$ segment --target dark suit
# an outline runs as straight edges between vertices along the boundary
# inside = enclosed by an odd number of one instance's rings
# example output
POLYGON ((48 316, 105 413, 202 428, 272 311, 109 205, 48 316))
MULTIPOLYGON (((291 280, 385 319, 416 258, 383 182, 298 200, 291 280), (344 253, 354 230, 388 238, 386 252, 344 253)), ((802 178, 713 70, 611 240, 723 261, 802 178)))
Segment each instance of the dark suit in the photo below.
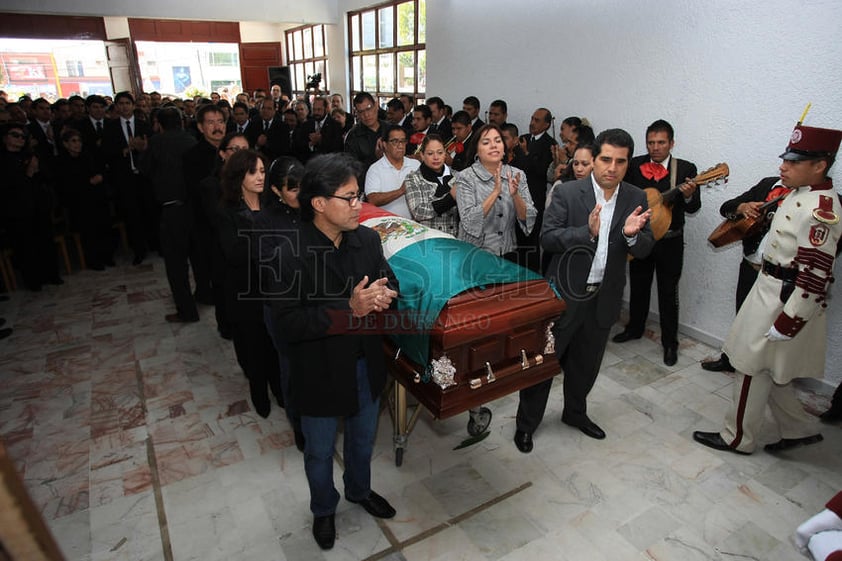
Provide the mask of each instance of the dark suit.
POLYGON ((315 120, 309 119, 304 123, 299 125, 296 129, 293 135, 293 153, 300 161, 305 162, 310 158, 316 155, 338 152, 342 152, 344 148, 343 137, 343 132, 339 123, 327 116, 320 126, 321 140, 310 149, 310 134, 315 133, 317 124, 315 120))
MULTIPOLYGON (((587 220, 596 203, 591 176, 554 190, 551 203, 546 209, 541 240, 543 249, 552 255, 546 277, 559 289, 566 303, 566 310, 554 324, 555 350, 564 374, 564 419, 576 423, 586 419, 586 398, 596 379, 602 360, 610 329, 619 315, 625 281, 625 266, 628 254, 644 258, 651 249, 654 241, 648 222, 638 234, 634 243, 630 246, 622 232, 626 218, 639 206, 647 208, 646 198, 642 190, 623 182, 614 195, 616 199, 609 235, 604 275, 600 285, 593 291, 588 291, 588 279, 599 239, 592 240, 587 220)), ((517 429, 532 434, 542 420, 552 383, 551 379, 520 391, 520 404, 517 415, 517 429)))
POLYGON ((516 156, 510 164, 524 171, 533 203, 539 213, 535 226, 528 236, 517 230, 518 250, 518 259, 520 264, 536 272, 540 272, 540 260, 539 241, 546 198, 546 170, 553 160, 552 147, 558 143, 546 132, 534 141, 530 133, 519 137, 527 143, 527 154, 517 149, 516 156))
POLYGON ((290 129, 283 121, 280 117, 276 116, 271 122, 268 129, 264 131, 264 121, 259 118, 252 120, 247 130, 247 137, 251 146, 255 146, 270 162, 281 156, 292 154, 290 129), (266 143, 261 147, 257 147, 257 142, 259 137, 265 134, 266 138, 266 143))
MULTIPOLYGON (((648 258, 632 260, 629 265, 630 287, 630 319, 626 329, 636 336, 643 334, 649 310, 652 278, 656 273, 662 345, 666 349, 677 349, 678 313, 678 284, 682 273, 684 244, 683 231, 686 213, 695 213, 701 207, 700 192, 698 188, 687 203, 680 192, 675 191, 670 198, 673 203, 670 230, 657 242, 648 258)), ((645 178, 639 167, 650 160, 648 154, 631 159, 625 180, 643 189, 652 187, 663 193, 670 190, 670 174, 658 181, 645 178)), ((676 159, 676 187, 688 178, 697 176, 696 166, 688 161, 676 159)))
MULTIPOLYGON (((189 204, 183 166, 184 154, 196 145, 196 139, 188 132, 178 128, 171 130, 167 130, 151 139, 142 162, 142 168, 151 181, 154 188, 157 203, 161 206, 160 235, 161 246, 167 277, 179 317, 186 320, 198 319, 198 312, 191 292, 188 271, 188 263, 191 251, 191 233, 193 222, 193 214, 189 204)), ((195 257, 193 261, 194 278, 198 278, 195 257)))
POLYGON ((452 132, 452 128, 450 120, 445 116, 440 124, 435 123, 431 124, 428 132, 431 134, 437 134, 442 138, 443 142, 447 143, 453 136, 452 132))
MULTIPOLYGON (((214 237, 213 222, 215 218, 215 210, 208 212, 208 208, 215 209, 218 199, 217 194, 203 188, 203 180, 214 174, 221 161, 218 154, 218 149, 202 137, 197 144, 184 152, 182 164, 188 204, 193 216, 193 224, 191 230, 191 258, 196 284, 195 294, 196 300, 206 303, 212 302, 219 307, 223 294, 220 274, 215 276, 214 272, 222 273, 222 268, 215 262, 220 254, 214 251, 217 244, 214 237), (214 202, 208 204, 209 199, 214 202)), ((224 319, 220 320, 219 310, 216 311, 220 330, 225 331, 227 327, 224 319)))
MULTIPOLYGON (((105 120, 102 145, 103 153, 108 163, 108 182, 115 187, 115 197, 119 211, 125 222, 129 243, 136 257, 142 258, 150 246, 154 249, 157 245, 157 211, 152 188, 148 180, 140 171, 140 153, 136 151, 123 153, 129 147, 125 136, 122 118, 105 120)), ((133 137, 149 137, 153 134, 149 124, 145 121, 135 118, 134 122, 133 137)))
POLYGON ((478 118, 477 119, 472 125, 472 131, 474 132, 478 131, 481 127, 485 125, 485 122, 478 118))

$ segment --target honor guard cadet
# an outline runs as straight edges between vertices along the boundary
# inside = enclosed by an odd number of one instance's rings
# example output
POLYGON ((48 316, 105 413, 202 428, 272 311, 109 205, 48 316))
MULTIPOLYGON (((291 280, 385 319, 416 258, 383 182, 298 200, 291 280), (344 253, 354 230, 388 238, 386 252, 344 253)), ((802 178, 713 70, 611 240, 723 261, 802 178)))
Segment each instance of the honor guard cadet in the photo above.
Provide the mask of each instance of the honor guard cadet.
POLYGON ((794 130, 785 152, 781 154, 780 183, 790 191, 773 218, 768 235, 761 243, 762 259, 761 273, 737 315, 725 342, 724 349, 736 371, 732 406, 726 415, 724 428, 719 432, 695 432, 693 438, 704 446, 748 455, 755 450, 767 402, 778 427, 781 439, 764 447, 767 452, 778 452, 822 441, 816 419, 805 412, 797 398, 790 382, 797 377, 821 378, 825 370, 827 289, 833 280, 832 271, 842 230, 840 200, 827 173, 834 162, 842 137, 842 131, 799 125, 794 130))

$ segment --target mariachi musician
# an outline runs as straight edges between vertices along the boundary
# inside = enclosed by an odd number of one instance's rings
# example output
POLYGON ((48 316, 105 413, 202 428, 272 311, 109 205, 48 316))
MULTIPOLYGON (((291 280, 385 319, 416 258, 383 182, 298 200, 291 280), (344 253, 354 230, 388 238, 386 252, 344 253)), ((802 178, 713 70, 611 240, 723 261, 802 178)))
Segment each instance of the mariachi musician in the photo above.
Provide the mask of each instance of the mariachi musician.
POLYGON ((664 212, 669 220, 669 227, 655 245, 650 255, 644 259, 633 259, 629 265, 630 289, 630 305, 629 322, 622 332, 614 336, 613 341, 617 343, 642 338, 649 309, 651 287, 653 276, 656 272, 662 345, 664 350, 664 363, 669 367, 677 363, 678 299, 678 285, 682 272, 684 245, 683 230, 686 213, 696 213, 701 207, 700 195, 695 183, 684 179, 696 177, 697 169, 693 163, 673 157, 670 152, 674 146, 674 130, 666 120, 657 120, 648 127, 646 133, 647 154, 633 158, 630 163, 624 180, 643 189, 655 187, 663 196, 664 204, 659 205, 649 202, 653 212, 651 221, 653 233, 664 212))
MULTIPOLYGON (((736 293, 736 311, 738 312, 756 279, 762 263, 762 255, 761 242, 768 232, 771 218, 782 201, 781 196, 789 192, 789 189, 779 184, 779 176, 766 177, 741 195, 723 203, 719 213, 726 218, 726 223, 736 227, 740 221, 751 222, 752 226, 748 230, 748 235, 742 239, 743 249, 743 258, 740 264, 736 293)), ((735 372, 727 355, 723 352, 719 359, 701 362, 702 369, 717 372, 722 371, 735 372)), ((718 247, 718 242, 711 238, 712 243, 718 247)))

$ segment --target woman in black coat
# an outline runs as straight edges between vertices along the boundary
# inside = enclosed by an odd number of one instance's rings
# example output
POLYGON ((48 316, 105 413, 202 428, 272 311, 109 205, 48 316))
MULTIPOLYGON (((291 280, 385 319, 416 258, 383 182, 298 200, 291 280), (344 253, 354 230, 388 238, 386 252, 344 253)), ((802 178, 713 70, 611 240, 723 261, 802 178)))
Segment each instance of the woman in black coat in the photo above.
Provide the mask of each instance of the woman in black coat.
POLYGON ((263 298, 259 289, 257 264, 250 249, 255 216, 261 209, 261 194, 264 188, 265 170, 262 156, 252 150, 239 150, 227 159, 221 173, 221 200, 216 222, 216 228, 226 267, 224 284, 225 304, 233 326, 233 340, 237 359, 249 382, 251 399, 257 413, 263 417, 268 417, 271 408, 268 389, 271 389, 279 404, 283 406, 284 401, 280 378, 278 355, 264 323, 263 310, 263 298))
MULTIPOLYGON (((264 203, 255 219, 256 233, 254 247, 256 251, 263 282, 262 286, 272 286, 272 280, 266 275, 277 275, 280 270, 280 252, 284 244, 293 243, 300 221, 298 195, 305 168, 297 159, 290 157, 280 157, 271 164, 268 176, 269 189, 264 189, 264 203)), ((286 345, 284 341, 284 325, 278 325, 273 321, 269 306, 271 295, 263 291, 267 298, 264 310, 265 323, 279 356, 281 379, 287 416, 294 430, 295 442, 299 450, 304 451, 304 437, 301 431, 300 419, 289 384, 289 363, 286 345)))

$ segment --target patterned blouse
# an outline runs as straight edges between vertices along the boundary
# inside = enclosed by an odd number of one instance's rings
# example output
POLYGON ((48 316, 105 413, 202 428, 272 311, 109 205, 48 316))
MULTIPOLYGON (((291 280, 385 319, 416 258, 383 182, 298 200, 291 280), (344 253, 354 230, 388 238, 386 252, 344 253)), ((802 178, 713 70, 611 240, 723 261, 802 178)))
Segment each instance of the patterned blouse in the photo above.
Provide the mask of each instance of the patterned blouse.
POLYGON ((450 194, 450 188, 447 184, 442 182, 442 177, 447 177, 451 175, 451 171, 446 165, 442 175, 436 181, 424 176, 422 169, 415 170, 407 176, 404 183, 406 190, 405 195, 407 204, 413 219, 424 225, 452 235, 456 237, 458 233, 459 215, 455 200, 450 194))
POLYGON ((458 238, 500 256, 514 251, 516 247, 515 224, 527 235, 533 230, 537 216, 537 211, 532 201, 524 171, 504 164, 501 176, 501 194, 487 215, 483 215, 482 203, 494 189, 494 177, 481 163, 477 162, 464 170, 457 173, 453 180, 457 185, 457 202, 460 218, 459 233, 458 238), (519 174, 518 193, 526 204, 527 211, 526 218, 523 222, 517 218, 514 202, 509 192, 508 181, 509 169, 513 178, 519 174))

